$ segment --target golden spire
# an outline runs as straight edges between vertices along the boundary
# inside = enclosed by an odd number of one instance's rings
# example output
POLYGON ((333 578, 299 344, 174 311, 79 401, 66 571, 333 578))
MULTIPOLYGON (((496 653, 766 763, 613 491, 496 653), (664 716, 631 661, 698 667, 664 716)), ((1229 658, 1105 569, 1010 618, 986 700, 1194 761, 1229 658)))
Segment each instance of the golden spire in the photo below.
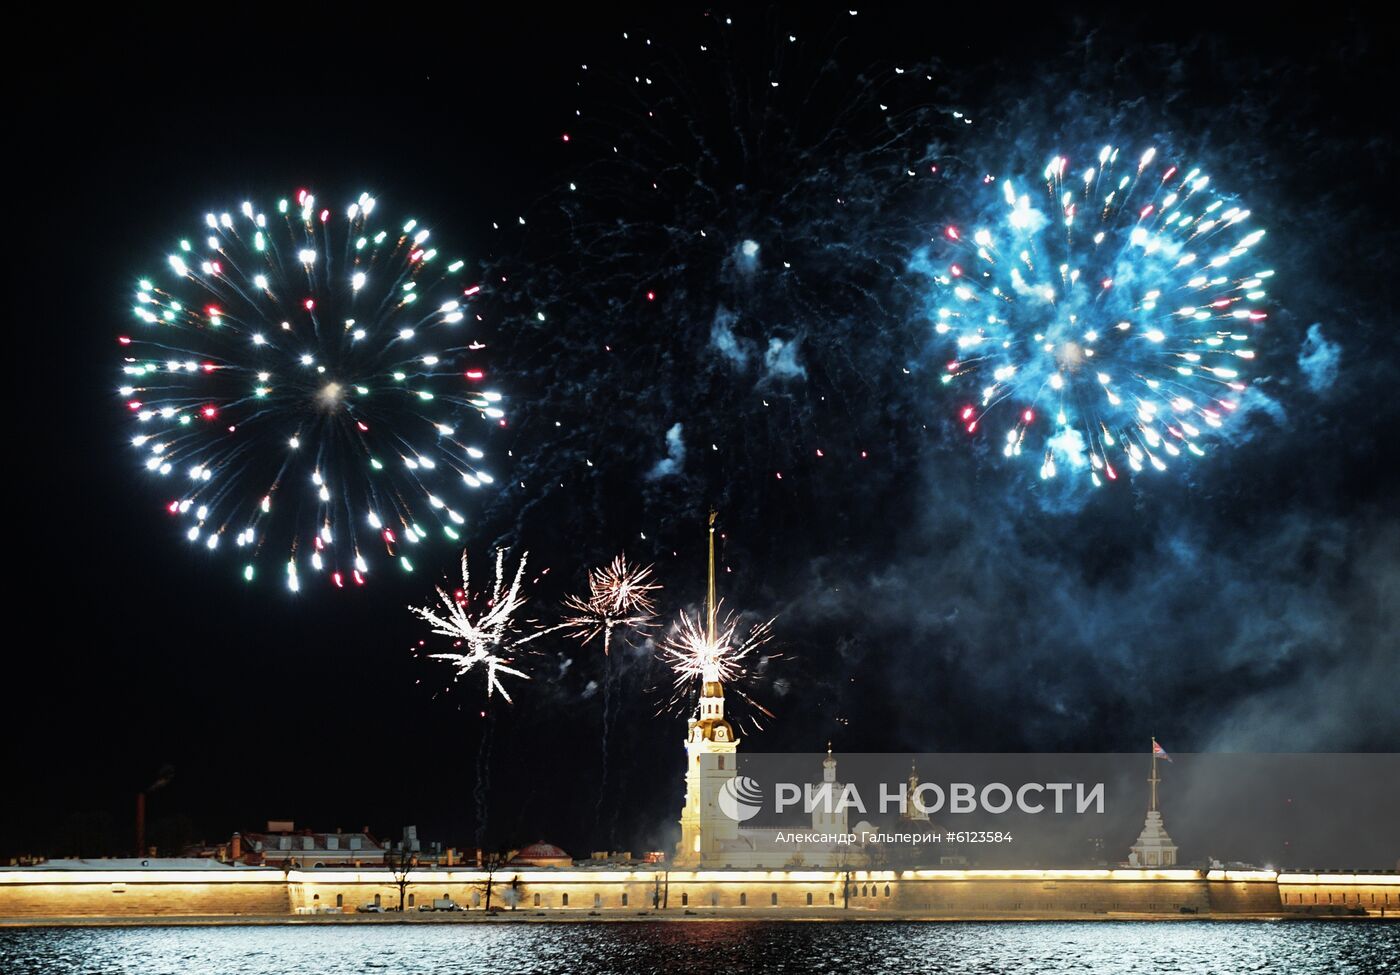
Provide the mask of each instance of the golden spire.
POLYGON ((715 525, 717 517, 717 512, 713 507, 710 511, 708 524, 709 532, 708 552, 709 556, 707 604, 707 638, 710 644, 714 644, 717 638, 717 603, 715 549, 715 525))

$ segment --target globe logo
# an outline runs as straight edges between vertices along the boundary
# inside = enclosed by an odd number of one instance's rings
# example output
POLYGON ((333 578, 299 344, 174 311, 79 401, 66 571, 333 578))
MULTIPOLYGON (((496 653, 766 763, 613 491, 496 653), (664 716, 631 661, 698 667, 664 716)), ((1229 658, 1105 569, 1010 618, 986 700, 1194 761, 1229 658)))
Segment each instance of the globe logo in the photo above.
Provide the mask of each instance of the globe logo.
POLYGON ((760 811, 763 795, 760 785, 752 778, 745 776, 738 776, 725 782, 718 794, 718 804, 722 812, 735 822, 744 822, 754 817, 760 811))

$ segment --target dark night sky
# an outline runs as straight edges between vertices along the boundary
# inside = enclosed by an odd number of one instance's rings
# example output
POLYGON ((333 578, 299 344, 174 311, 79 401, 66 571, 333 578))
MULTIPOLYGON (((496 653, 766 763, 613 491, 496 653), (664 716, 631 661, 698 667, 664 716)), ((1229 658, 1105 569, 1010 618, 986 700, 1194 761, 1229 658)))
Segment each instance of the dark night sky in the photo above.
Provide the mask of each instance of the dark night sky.
MULTIPOLYGON (((923 350, 890 327, 857 354, 812 322, 792 321, 811 379, 782 391, 783 420, 766 419, 761 382, 715 361, 705 259, 671 251, 614 259, 592 289, 577 280, 594 256, 564 232, 557 192, 569 179, 606 171, 605 96, 575 89, 579 63, 624 77, 637 68, 637 37, 654 36, 653 67, 692 86, 706 115, 721 97, 692 65, 695 40, 715 30, 701 10, 564 20, 495 13, 417 44, 376 35, 347 48, 312 25, 214 49, 126 24, 100 52, 70 50, 15 83, 23 179, 12 184, 14 334, 21 338, 11 419, 11 634, 7 650, 0 852, 121 852, 134 795, 170 764, 176 777, 152 798, 153 837, 217 839, 282 816, 322 828, 418 824, 427 838, 507 847, 544 836, 572 850, 660 847, 681 803, 680 717, 656 716, 663 677, 644 649, 619 655, 621 705, 609 751, 612 785, 596 811, 601 711, 597 653, 549 643, 514 705, 483 719, 475 684, 434 698, 442 676, 406 650, 419 633, 403 607, 453 564, 450 550, 415 579, 348 594, 242 586, 228 562, 187 553, 130 453, 115 386, 117 322, 124 322, 131 287, 205 211, 311 184, 327 199, 372 189, 395 210, 433 214, 441 231, 520 283, 493 306, 499 386, 510 396, 514 486, 477 512, 471 544, 523 543, 550 573, 536 591, 542 615, 580 584, 584 568, 621 550, 658 565, 670 612, 703 596, 703 509, 719 504, 726 528, 724 590, 735 609, 777 617, 780 650, 759 690, 778 718, 747 746, 759 750, 978 750, 1137 750, 1151 733, 1178 750, 1394 750, 1400 741, 1395 685, 1400 617, 1400 516, 1392 451, 1396 429, 1394 87, 1381 28, 1352 15, 1305 25, 1230 16, 1212 25, 1039 12, 988 24, 926 4, 918 9, 739 16, 727 78, 767 77, 766 36, 795 29, 817 65, 831 54, 846 77, 892 63, 934 64, 933 102, 962 108, 977 121, 966 133, 940 122, 925 135, 957 169, 1024 137, 1039 156, 1064 140, 1153 139, 1205 157, 1269 226, 1278 276, 1252 411, 1198 471, 1069 501, 1050 497, 956 433, 950 404, 900 371, 923 350), (648 479, 678 421, 689 448, 676 476, 648 479), (823 442, 869 449, 866 464, 811 459, 823 442), (1335 376, 1317 369, 1318 339, 1339 356, 1335 376), (534 306, 550 308, 549 335, 524 322, 534 306), (657 309, 638 298, 653 279, 668 287, 657 309)), ((655 219, 694 218, 739 233, 773 204, 763 182, 820 159, 817 151, 759 161, 738 198, 655 219)), ((940 227, 953 204, 932 193, 890 202, 888 227, 940 227)), ((585 205, 649 220, 627 201, 602 194, 585 205)))

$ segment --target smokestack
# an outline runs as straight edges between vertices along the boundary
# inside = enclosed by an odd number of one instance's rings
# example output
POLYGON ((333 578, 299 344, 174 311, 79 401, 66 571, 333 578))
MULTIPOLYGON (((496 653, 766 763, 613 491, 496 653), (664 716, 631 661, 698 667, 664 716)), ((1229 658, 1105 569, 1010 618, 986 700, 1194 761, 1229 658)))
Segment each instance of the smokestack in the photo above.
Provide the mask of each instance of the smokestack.
POLYGON ((145 832, 146 804, 146 795, 143 790, 136 795, 136 857, 140 859, 146 857, 145 832))
POLYGON ((242 854, 241 845, 241 833, 236 832, 232 835, 230 848, 231 856, 231 860, 235 862, 240 862, 242 854))
POLYGON ((136 849, 138 858, 144 858, 148 856, 145 832, 146 808, 146 799, 147 793, 153 792, 166 786, 174 776, 175 772, 173 765, 166 764, 162 766, 155 781, 144 790, 138 793, 136 815, 136 849))

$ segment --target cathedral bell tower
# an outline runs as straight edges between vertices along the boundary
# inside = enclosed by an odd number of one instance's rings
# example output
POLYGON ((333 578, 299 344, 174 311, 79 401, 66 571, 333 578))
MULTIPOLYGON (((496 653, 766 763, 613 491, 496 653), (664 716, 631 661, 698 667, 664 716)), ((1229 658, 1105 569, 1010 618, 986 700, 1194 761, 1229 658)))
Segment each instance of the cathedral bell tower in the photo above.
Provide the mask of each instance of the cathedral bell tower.
MULTIPOLYGON (((710 662, 704 667, 700 697, 695 715, 689 719, 684 747, 686 752, 686 795, 680 819, 681 836, 673 863, 679 867, 716 863, 721 864, 725 841, 737 839, 737 823, 722 811, 717 802, 720 790, 735 777, 739 741, 724 714, 724 691, 716 663, 710 662)), ((717 641, 717 603, 714 543, 716 512, 711 510, 708 525, 709 572, 706 612, 706 637, 712 647, 717 641)))

